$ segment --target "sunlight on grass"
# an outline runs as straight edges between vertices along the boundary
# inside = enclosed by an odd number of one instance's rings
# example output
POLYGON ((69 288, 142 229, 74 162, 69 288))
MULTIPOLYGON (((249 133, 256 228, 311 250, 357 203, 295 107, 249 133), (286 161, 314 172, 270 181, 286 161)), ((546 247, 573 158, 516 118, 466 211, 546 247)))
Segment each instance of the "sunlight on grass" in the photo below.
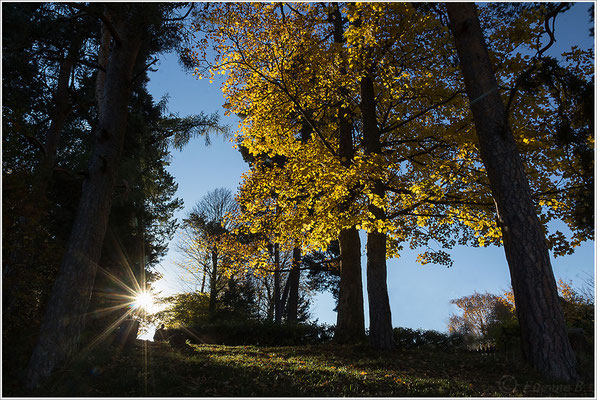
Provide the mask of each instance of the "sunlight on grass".
POLYGON ((579 391, 573 384, 566 393, 560 387, 547 384, 536 374, 521 365, 505 363, 498 358, 471 353, 451 353, 436 351, 396 351, 382 354, 369 350, 364 346, 339 346, 329 345, 273 347, 209 345, 197 345, 174 347, 167 343, 144 342, 129 353, 115 357, 108 355, 108 360, 101 362, 108 354, 101 348, 88 360, 83 360, 82 365, 66 374, 62 387, 50 394, 86 394, 90 396, 123 396, 192 397, 436 397, 481 397, 538 395, 532 388, 544 385, 540 396, 561 397, 565 394, 577 397, 593 397, 593 385, 587 385, 579 391), (500 387, 500 381, 505 375, 516 378, 519 384, 517 392, 500 387), (103 363, 103 373, 99 376, 89 376, 90 368, 103 363), (73 388, 72 381, 85 383, 73 388))
MULTIPOLYGON (((376 395, 396 396, 413 395, 471 395, 471 383, 456 379, 448 379, 436 376, 423 376, 414 374, 402 366, 399 359, 385 358, 373 361, 367 355, 358 353, 346 354, 331 347, 310 351, 305 348, 261 348, 250 346, 227 346, 193 345, 195 359, 205 361, 221 370, 234 371, 237 386, 245 380, 256 384, 255 390, 259 389, 259 382, 269 389, 267 393, 283 395, 317 393, 321 395, 349 396, 376 395), (379 367, 379 361, 385 364, 384 368, 379 367)), ((234 387, 235 383, 229 383, 226 390, 236 393, 234 387)))

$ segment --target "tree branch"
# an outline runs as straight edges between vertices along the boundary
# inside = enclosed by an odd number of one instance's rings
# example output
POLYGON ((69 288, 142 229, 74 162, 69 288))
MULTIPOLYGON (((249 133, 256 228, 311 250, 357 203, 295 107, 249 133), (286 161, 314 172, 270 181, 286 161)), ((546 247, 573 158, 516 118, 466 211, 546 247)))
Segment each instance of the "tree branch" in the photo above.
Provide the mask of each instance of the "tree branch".
POLYGON ((75 3, 68 3, 69 6, 93 16, 94 16, 100 19, 109 31, 114 40, 117 45, 121 45, 122 42, 116 30, 110 20, 103 14, 97 12, 90 7, 75 3))
POLYGON ((150 67, 159 61, 160 60, 156 57, 153 61, 148 64, 138 73, 133 77, 132 81, 134 81, 140 76, 146 72, 150 67))
POLYGON ((455 97, 464 92, 461 90, 457 91, 448 98, 442 101, 432 105, 419 112, 407 119, 399 123, 382 130, 381 132, 384 133, 394 130, 398 129, 410 122, 422 116, 428 112, 436 108, 449 102, 455 98, 455 97))
POLYGON ((184 16, 170 19, 164 19, 165 22, 170 22, 181 21, 187 18, 189 14, 190 14, 194 7, 194 3, 191 3, 189 10, 188 10, 184 16))

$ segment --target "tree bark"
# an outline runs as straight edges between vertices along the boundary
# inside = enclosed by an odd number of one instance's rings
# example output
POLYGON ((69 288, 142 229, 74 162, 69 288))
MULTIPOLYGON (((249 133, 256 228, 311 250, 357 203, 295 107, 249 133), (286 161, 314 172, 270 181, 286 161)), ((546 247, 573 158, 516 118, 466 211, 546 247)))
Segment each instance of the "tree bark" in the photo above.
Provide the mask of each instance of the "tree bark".
MULTIPOLYGON (((370 328, 369 339, 373 348, 390 350, 394 348, 394 342, 392 329, 391 314, 387 286, 386 243, 386 234, 378 231, 368 232, 367 239, 367 285, 369 304, 370 328)), ((363 134, 366 154, 373 155, 381 154, 381 144, 379 130, 377 124, 375 98, 373 81, 369 74, 362 78, 360 83, 361 95, 361 101, 360 106, 363 124, 363 134)), ((376 220, 386 220, 385 211, 370 202, 368 209, 374 216, 376 220)), ((373 183, 372 193, 382 198, 385 196, 385 190, 382 182, 376 179, 373 183)))
POLYGON ((518 318, 521 329, 523 354, 532 366, 550 378, 568 382, 577 380, 576 359, 569 342, 544 234, 533 203, 528 182, 521 159, 508 123, 504 105, 500 95, 479 22, 475 5, 471 3, 446 3, 451 28, 460 60, 460 64, 475 123, 481 156, 486 169, 497 212, 498 222, 502 232, 504 247, 510 271, 518 318))
MULTIPOLYGON (((354 227, 341 230, 338 238, 340 249, 340 273, 339 296, 337 310, 337 322, 333 341, 340 343, 357 343, 365 339, 363 294, 362 287, 360 241, 358 230, 354 227)), ((354 147, 352 133, 352 125, 346 116, 350 110, 340 105, 338 109, 338 126, 339 144, 338 155, 343 166, 348 168, 352 164, 354 155, 354 147)), ((333 3, 334 43, 344 43, 344 30, 342 17, 338 3, 333 3)), ((350 207, 351 199, 347 199, 339 208, 339 212, 347 211, 350 207)), ((348 94, 346 89, 341 87, 339 90, 342 97, 347 98, 348 94)), ((342 60, 341 73, 346 75, 346 68, 342 60)))
POLYGON ((122 39, 121 44, 114 44, 106 70, 104 86, 103 110, 99 115, 98 125, 94 135, 95 142, 88 175, 83 184, 82 194, 66 252, 62 262, 59 274, 54 284, 42 325, 40 335, 30 361, 26 385, 31 388, 38 387, 52 372, 58 364, 64 361, 74 354, 78 347, 86 313, 89 303, 110 211, 115 180, 123 144, 127 118, 127 109, 130 96, 132 72, 142 40, 141 25, 126 18, 121 17, 114 20, 114 24, 122 39))
POLYGON ((356 343, 362 341, 365 337, 363 295, 362 288, 360 240, 358 231, 354 227, 342 230, 339 235, 340 255, 341 259, 340 264, 340 278, 339 297, 337 309, 337 322, 334 337, 334 341, 338 343, 356 343))
POLYGON ((294 247, 293 252, 292 266, 288 277, 290 288, 289 286, 288 308, 287 321, 292 323, 296 323, 298 319, 299 286, 300 282, 300 272, 301 250, 299 247, 294 247))

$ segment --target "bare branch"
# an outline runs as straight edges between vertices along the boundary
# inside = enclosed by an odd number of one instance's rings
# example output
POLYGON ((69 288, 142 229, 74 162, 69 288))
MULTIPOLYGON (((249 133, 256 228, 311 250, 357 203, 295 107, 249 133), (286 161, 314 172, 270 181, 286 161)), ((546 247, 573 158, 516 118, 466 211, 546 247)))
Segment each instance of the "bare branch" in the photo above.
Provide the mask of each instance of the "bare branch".
POLYGON ((191 3, 189 10, 188 10, 184 16, 175 18, 168 19, 164 19, 164 21, 169 22, 181 21, 187 18, 189 14, 190 14, 194 7, 194 3, 191 3))

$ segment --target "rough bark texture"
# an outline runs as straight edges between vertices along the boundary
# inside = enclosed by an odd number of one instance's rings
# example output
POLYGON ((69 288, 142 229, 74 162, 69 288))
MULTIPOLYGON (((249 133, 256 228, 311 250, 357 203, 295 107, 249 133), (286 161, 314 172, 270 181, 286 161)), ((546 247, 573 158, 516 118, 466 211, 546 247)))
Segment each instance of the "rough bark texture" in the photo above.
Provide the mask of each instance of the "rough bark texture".
POLYGON ((211 320, 215 315, 216 308, 217 288, 218 259, 218 253, 216 247, 212 251, 212 269, 210 277, 210 296, 208 310, 208 315, 211 320))
POLYGON ((127 118, 127 110, 131 89, 131 75, 141 43, 141 36, 139 27, 122 18, 114 20, 114 24, 122 39, 121 43, 112 47, 111 54, 106 70, 103 105, 94 135, 94 147, 89 167, 89 173, 83 184, 82 194, 66 252, 45 313, 38 342, 31 358, 27 379, 27 385, 32 388, 37 386, 48 377, 57 365, 71 356, 77 350, 90 298, 110 211, 115 180, 123 144, 127 118))
MULTIPOLYGON (((367 236, 367 286, 369 303, 370 331, 369 337, 372 347, 380 349, 394 349, 394 344, 391 319, 391 313, 387 288, 386 239, 385 233, 377 232, 370 232, 367 236)), ((377 124, 374 88, 372 78, 368 75, 361 79, 360 85, 361 93, 361 102, 360 106, 363 123, 363 132, 366 154, 381 154, 381 148, 380 134, 377 124)), ((371 203, 368 207, 377 220, 385 220, 385 212, 371 203)), ((385 193, 383 183, 375 180, 372 192, 383 199, 385 193)))
POLYGON ((460 61, 461 68, 475 123, 481 156, 487 172, 503 238, 504 247, 510 271, 518 318, 521 328, 523 353, 531 365, 548 377, 564 381, 572 381, 578 378, 575 356, 569 342, 545 239, 540 222, 535 211, 523 165, 506 117, 504 105, 497 89, 497 83, 488 54, 474 3, 446 3, 447 10, 460 61))
POLYGON ((289 290, 287 314, 287 321, 292 323, 297 322, 298 314, 299 289, 300 279, 300 270, 301 252, 300 248, 296 247, 293 250, 292 266, 288 277, 289 281, 289 290))

